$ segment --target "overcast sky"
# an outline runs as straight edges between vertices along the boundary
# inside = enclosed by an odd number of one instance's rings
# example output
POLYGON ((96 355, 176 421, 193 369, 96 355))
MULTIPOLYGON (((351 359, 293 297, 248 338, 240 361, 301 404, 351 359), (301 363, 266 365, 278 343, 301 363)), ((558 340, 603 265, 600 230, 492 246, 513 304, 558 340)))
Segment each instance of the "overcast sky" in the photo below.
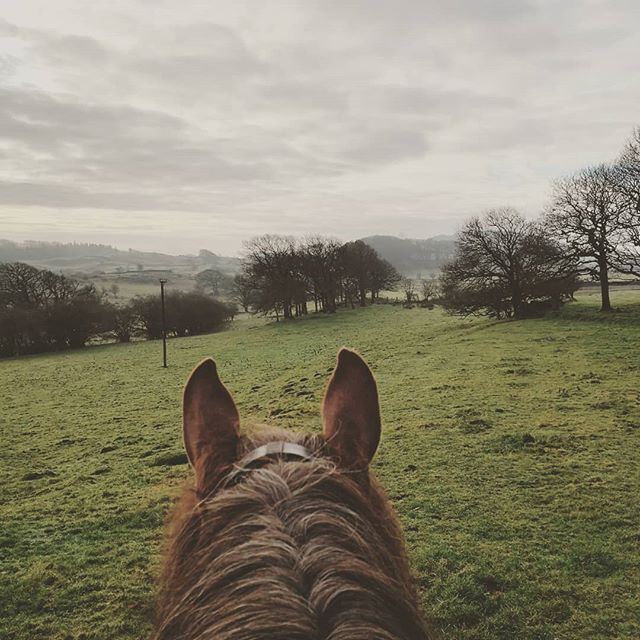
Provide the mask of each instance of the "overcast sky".
POLYGON ((237 253, 243 240, 260 233, 329 234, 348 239, 373 234, 426 237, 455 231, 464 218, 494 206, 513 205, 532 217, 546 204, 552 179, 584 165, 614 158, 640 118, 640 2, 636 0, 257 0, 177 1, 147 0, 0 0, 0 238, 98 242, 177 253, 207 248, 222 254, 237 253))

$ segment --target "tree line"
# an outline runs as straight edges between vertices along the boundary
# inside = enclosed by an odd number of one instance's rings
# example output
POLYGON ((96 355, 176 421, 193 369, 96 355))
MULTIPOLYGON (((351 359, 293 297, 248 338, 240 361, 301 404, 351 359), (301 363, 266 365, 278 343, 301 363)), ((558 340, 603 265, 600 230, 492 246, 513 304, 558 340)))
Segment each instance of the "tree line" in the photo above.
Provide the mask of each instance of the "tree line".
MULTIPOLYGON (((98 292, 93 284, 87 284, 65 276, 19 263, 0 263, 0 356, 9 356, 82 347, 92 340, 114 340, 127 343, 134 338, 156 339, 162 337, 162 320, 160 295, 139 296, 123 305, 115 305, 102 293, 98 292)), ((210 332, 220 329, 236 312, 235 308, 198 291, 188 292, 177 291, 166 294, 166 330, 168 335, 183 336, 210 332)))
MULTIPOLYGON (((376 301, 381 291, 395 288, 402 278, 392 265, 379 257, 373 249, 362 241, 341 243, 334 239, 317 237, 300 240, 289 237, 268 235, 255 238, 246 245, 247 253, 242 272, 233 278, 214 269, 207 269, 197 274, 195 291, 169 291, 165 298, 167 334, 177 336, 194 335, 218 330, 236 313, 237 307, 214 298, 220 294, 239 300, 245 311, 273 315, 279 320, 308 314, 310 304, 316 312, 332 313, 341 305, 353 307, 376 301)), ((161 299, 159 295, 138 296, 124 304, 113 304, 105 291, 99 292, 94 285, 19 262, 0 264, 0 357, 81 347, 92 341, 113 340, 126 343, 135 338, 156 339, 162 337, 161 299)))
POLYGON ((640 127, 634 131, 616 162, 588 167, 555 183, 550 203, 540 219, 530 222, 512 208, 494 209, 467 222, 458 235, 455 258, 443 267, 440 285, 442 304, 452 312, 462 314, 482 313, 498 317, 522 317, 542 312, 571 298, 585 276, 599 282, 601 293, 601 311, 612 311, 609 290, 611 273, 640 276, 640 127))
MULTIPOLYGON (((218 330, 235 312, 235 308, 208 294, 233 296, 245 310, 286 319, 306 315, 311 310, 333 314, 339 306, 364 306, 377 300, 382 291, 401 289, 409 305, 418 299, 417 285, 427 307, 436 300, 451 312, 462 314, 482 313, 498 317, 522 317, 539 314, 572 298, 585 275, 600 283, 602 311, 610 311, 610 273, 640 276, 640 127, 634 131, 616 162, 589 167, 554 183, 552 199, 539 220, 528 220, 512 208, 495 209, 468 221, 458 235, 454 258, 442 268, 441 278, 416 281, 402 277, 395 268, 364 241, 345 242, 318 236, 303 239, 265 234, 246 243, 242 271, 233 278, 211 268, 197 275, 195 292, 171 291, 166 296, 166 328, 168 335, 185 336, 218 330)), ((160 297, 156 295, 138 297, 121 306, 113 303, 93 285, 18 262, 0 264, 0 357, 79 347, 91 341, 108 339, 127 342, 134 338, 156 339, 162 336, 160 297)))
POLYGON ((395 289, 401 278, 397 270, 387 261, 381 258, 374 249, 361 240, 344 243, 334 239, 315 236, 301 240, 289 236, 263 235, 245 244, 245 256, 242 272, 235 278, 234 287, 236 298, 244 309, 285 319, 306 315, 311 305, 315 312, 334 313, 339 306, 365 306, 367 301, 375 302, 381 291, 395 289))

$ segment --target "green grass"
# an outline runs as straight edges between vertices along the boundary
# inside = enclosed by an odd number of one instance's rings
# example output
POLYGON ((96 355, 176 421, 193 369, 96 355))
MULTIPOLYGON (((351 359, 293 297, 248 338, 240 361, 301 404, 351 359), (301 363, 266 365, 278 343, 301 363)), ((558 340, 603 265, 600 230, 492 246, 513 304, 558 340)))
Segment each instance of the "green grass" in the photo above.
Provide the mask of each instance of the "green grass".
MULTIPOLYGON (((88 276, 86 280, 93 283, 100 290, 104 287, 109 293, 112 301, 122 304, 137 296, 159 295, 160 291, 159 278, 161 274, 148 275, 145 271, 121 274, 114 273, 88 276), (112 285, 117 285, 117 297, 111 293, 112 285), (141 277, 150 278, 150 281, 135 281, 141 277)), ((167 290, 182 290, 186 291, 195 289, 195 279, 191 274, 168 272, 162 275, 168 279, 167 290)))
POLYGON ((355 347, 372 363, 379 385, 385 434, 374 467, 400 513, 425 606, 447 639, 638 639, 640 635, 640 296, 636 290, 614 292, 613 303, 622 309, 608 317, 597 313, 597 299, 587 292, 555 318, 499 323, 484 319, 463 320, 435 311, 382 306, 286 323, 243 322, 222 334, 169 341, 169 369, 161 369, 159 342, 95 347, 81 351, 0 362, 1 491, 0 526, 0 637, 19 640, 143 638, 149 631, 164 515, 188 473, 180 446, 181 389, 189 371, 203 356, 214 356, 246 422, 266 422, 304 430, 319 428, 318 406, 339 345, 355 347))

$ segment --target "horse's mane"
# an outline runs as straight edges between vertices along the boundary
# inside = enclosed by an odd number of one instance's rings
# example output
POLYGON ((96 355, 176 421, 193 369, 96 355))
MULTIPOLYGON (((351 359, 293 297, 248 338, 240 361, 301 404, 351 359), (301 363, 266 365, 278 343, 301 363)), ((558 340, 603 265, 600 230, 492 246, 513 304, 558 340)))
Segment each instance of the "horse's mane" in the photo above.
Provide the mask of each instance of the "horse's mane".
POLYGON ((270 433, 259 437, 242 439, 240 455, 271 439, 299 442, 318 455, 308 462, 277 461, 247 473, 239 485, 199 498, 192 489, 185 492, 174 518, 174 531, 167 556, 156 633, 157 640, 303 640, 422 640, 427 637, 403 548, 400 527, 381 489, 367 472, 349 473, 339 469, 329 458, 320 457, 326 444, 320 436, 294 436, 286 432, 270 433))

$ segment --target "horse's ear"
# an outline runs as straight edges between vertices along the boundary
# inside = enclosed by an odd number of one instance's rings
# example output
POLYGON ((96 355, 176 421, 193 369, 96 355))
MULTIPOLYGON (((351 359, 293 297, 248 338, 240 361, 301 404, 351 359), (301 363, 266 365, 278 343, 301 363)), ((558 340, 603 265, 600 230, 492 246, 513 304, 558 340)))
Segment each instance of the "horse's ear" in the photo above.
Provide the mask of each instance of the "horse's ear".
POLYGON ((380 439, 381 423, 376 382, 369 368, 362 358, 354 352, 344 348, 339 351, 337 362, 325 394, 322 410, 323 418, 323 434, 331 449, 336 453, 341 465, 354 470, 362 470, 367 468, 376 451, 380 439))
POLYGON ((236 461, 239 436, 239 415, 232 397, 219 378, 215 362, 211 359, 205 359, 193 370, 185 387, 183 402, 183 433, 185 449, 190 462, 195 469, 198 487, 203 488, 207 483, 216 479, 236 461))

